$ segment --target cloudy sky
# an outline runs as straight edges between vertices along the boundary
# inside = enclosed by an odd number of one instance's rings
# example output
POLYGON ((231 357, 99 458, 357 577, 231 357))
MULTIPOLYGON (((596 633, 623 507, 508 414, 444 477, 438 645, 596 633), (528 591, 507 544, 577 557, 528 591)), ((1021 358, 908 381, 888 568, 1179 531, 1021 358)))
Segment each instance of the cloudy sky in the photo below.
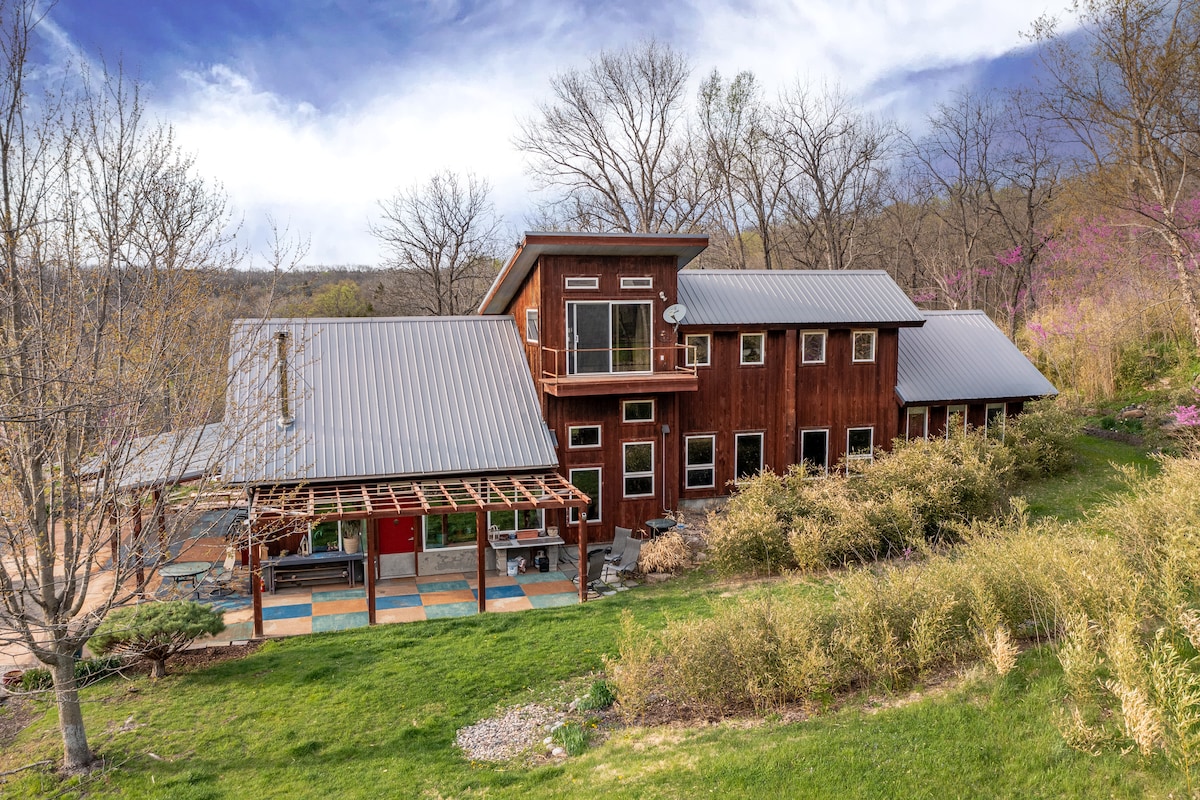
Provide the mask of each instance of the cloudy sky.
POLYGON ((590 55, 656 36, 691 57, 694 81, 715 67, 728 77, 747 68, 773 93, 794 80, 837 81, 872 107, 905 121, 918 119, 929 103, 962 85, 987 86, 1026 69, 1023 34, 1040 14, 1059 11, 1054 0, 574 0, 428 0, 58 0, 43 32, 55 46, 117 61, 144 81, 154 114, 175 127, 180 144, 195 155, 202 175, 222 183, 252 245, 261 252, 268 215, 311 238, 311 264, 377 264, 380 250, 367 231, 377 201, 447 168, 488 178, 498 210, 514 231, 523 230, 533 204, 521 154, 512 145, 518 120, 530 116, 547 94, 549 76, 565 68, 585 65, 590 55))

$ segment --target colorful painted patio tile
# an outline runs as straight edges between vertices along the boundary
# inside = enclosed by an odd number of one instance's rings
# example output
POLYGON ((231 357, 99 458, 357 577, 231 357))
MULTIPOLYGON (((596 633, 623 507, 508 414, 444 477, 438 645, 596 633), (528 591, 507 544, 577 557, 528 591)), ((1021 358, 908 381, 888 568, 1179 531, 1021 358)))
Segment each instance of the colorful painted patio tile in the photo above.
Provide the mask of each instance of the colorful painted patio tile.
POLYGON ((369 617, 366 611, 351 613, 343 613, 319 616, 313 616, 312 621, 312 629, 314 633, 343 630, 365 627, 369 624, 369 617))
POLYGON ((312 605, 310 603, 281 606, 268 607, 263 609, 263 620, 274 620, 293 619, 312 616, 312 605))
POLYGON ((579 598, 577 593, 558 593, 554 594, 547 594, 532 596, 528 598, 533 608, 547 608, 573 605, 579 603, 579 598))
POLYGON ((312 633, 312 617, 305 616, 300 618, 276 620, 264 620, 263 628, 265 636, 290 636, 308 634, 312 633))
POLYGON ((495 599, 488 599, 486 604, 488 613, 497 613, 523 611, 533 609, 530 598, 523 596, 495 599))
POLYGON ((305 589, 295 590, 286 593, 282 592, 273 595, 268 593, 262 593, 262 602, 264 607, 291 605, 311 602, 311 590, 305 589))
POLYGON ((420 595, 423 605, 428 606, 452 603, 473 602, 476 600, 474 593, 464 586, 461 590, 449 591, 442 591, 423 593, 420 595))
POLYGON ((313 611, 313 616, 318 616, 362 612, 367 612, 367 598, 338 600, 330 602, 317 602, 314 596, 313 611))
POLYGON ((473 602, 461 602, 427 606, 424 607, 425 614, 427 619, 439 619, 470 616, 477 613, 477 603, 473 602))
POLYGON ((376 597, 376 610, 418 607, 422 606, 422 599, 420 595, 414 594, 405 594, 407 595, 383 596, 376 597))
POLYGON ((553 571, 545 573, 535 572, 516 576, 516 583, 523 585, 567 580, 567 576, 560 571, 553 571))
POLYGON ((466 591, 470 588, 466 580, 444 580, 418 584, 418 591, 422 594, 433 592, 466 591))
POLYGON ((419 605, 414 607, 389 609, 378 610, 376 615, 377 623, 382 624, 401 623, 417 621, 422 621, 426 619, 425 609, 419 605))
MULTIPOLYGON (((526 595, 522 587, 518 585, 499 586, 493 585, 489 582, 486 586, 486 597, 488 601, 495 599, 522 597, 526 595)), ((478 590, 476 589, 472 590, 474 597, 478 598, 478 590)))
POLYGON ((411 595, 417 593, 417 585, 415 580, 409 579, 394 580, 390 579, 376 583, 376 592, 377 596, 411 595))
POLYGON ((365 599, 366 593, 365 588, 357 588, 353 589, 349 589, 330 591, 320 591, 314 590, 312 593, 312 601, 316 603, 342 600, 365 599))
POLYGON ((545 582, 526 584, 522 587, 526 596, 545 595, 552 594, 578 592, 574 584, 568 580, 560 580, 552 582, 545 582))

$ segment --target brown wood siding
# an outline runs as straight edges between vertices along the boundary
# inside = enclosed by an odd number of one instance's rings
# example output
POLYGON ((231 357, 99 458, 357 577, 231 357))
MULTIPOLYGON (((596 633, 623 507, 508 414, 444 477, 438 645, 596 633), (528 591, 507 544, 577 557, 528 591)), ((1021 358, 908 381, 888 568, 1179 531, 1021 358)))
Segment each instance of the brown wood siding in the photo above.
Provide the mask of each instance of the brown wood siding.
POLYGON ((540 381, 542 372, 541 349, 544 339, 540 338, 538 344, 527 342, 526 310, 534 308, 539 309, 539 331, 545 331, 544 311, 541 307, 541 275, 536 266, 529 274, 504 313, 513 315, 516 322, 533 379, 540 392, 540 381))

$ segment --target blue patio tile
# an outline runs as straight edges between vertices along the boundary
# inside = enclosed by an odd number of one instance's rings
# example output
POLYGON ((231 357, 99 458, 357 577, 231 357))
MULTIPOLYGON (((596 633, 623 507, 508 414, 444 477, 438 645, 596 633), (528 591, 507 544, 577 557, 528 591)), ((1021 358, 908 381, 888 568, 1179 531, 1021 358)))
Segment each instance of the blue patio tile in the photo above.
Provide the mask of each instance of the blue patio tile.
POLYGON ((312 615, 312 607, 311 603, 266 607, 262 608, 262 616, 264 620, 274 620, 291 619, 303 617, 308 617, 312 615))
POLYGON ((563 581, 568 579, 565 574, 559 571, 553 571, 545 573, 535 572, 516 576, 517 584, 538 583, 556 581, 563 581))
POLYGON ((422 605, 420 595, 395 595, 393 596, 377 596, 376 601, 376 609, 392 609, 414 607, 422 605))
POLYGON ((322 591, 319 592, 315 591, 311 594, 313 602, 325 602, 355 599, 362 599, 366 597, 365 589, 361 588, 349 589, 342 590, 322 591))
POLYGON ((450 591, 460 591, 469 589, 469 583, 465 580, 453 580, 420 584, 417 585, 418 592, 422 594, 426 593, 450 591))
MULTIPOLYGON (((486 597, 489 599, 499 599, 521 597, 525 594, 520 585, 502 585, 500 586, 487 586, 486 591, 486 597)), ((471 590, 477 599, 479 597, 478 590, 471 590)))
POLYGON ((477 603, 469 602, 439 604, 425 607, 426 619, 438 619, 470 616, 475 615, 478 611, 477 603))
POLYGON ((577 594, 573 593, 564 593, 560 594, 535 595, 528 597, 533 608, 547 608, 565 606, 578 604, 579 598, 577 594))
POLYGON ((347 613, 313 616, 312 621, 312 629, 314 633, 323 632, 345 630, 354 628, 367 627, 369 623, 368 612, 352 612, 347 613))

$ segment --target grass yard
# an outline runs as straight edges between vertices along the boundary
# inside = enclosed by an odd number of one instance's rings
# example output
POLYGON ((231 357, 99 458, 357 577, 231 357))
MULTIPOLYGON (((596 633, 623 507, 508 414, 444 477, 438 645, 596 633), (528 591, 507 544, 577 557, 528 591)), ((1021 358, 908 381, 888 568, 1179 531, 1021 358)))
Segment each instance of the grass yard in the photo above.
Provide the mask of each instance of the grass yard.
MULTIPOLYGON (((624 729, 577 758, 536 768, 469 763, 453 744, 456 730, 509 705, 547 699, 563 703, 581 691, 615 648, 624 609, 648 626, 703 610, 714 600, 733 593, 767 591, 766 584, 718 584, 702 572, 581 606, 398 625, 273 641, 246 658, 159 681, 113 679, 83 690, 90 741, 112 766, 80 787, 62 785, 48 772, 24 771, 0 786, 0 797, 86 796, 90 798, 447 798, 848 797, 1179 797, 1180 781, 1162 759, 1080 754, 1064 745, 1054 723, 1062 692, 1056 660, 1045 649, 1026 652, 1015 671, 1002 680, 979 671, 910 697, 856 698, 807 721, 733 721, 687 728, 675 726, 624 729)), ((1084 440, 1084 464, 1077 474, 1039 485, 1030 500, 1039 514, 1076 515, 1118 486, 1107 461, 1150 464, 1127 446, 1084 440)), ((0 772, 58 755, 59 746, 52 708, 0 755, 0 772)), ((833 597, 834 584, 796 578, 778 581, 771 591, 833 597)))
POLYGON ((1141 448, 1119 442, 1081 435, 1076 442, 1078 461, 1075 469, 1068 474, 1028 485, 1019 490, 1028 501, 1030 514, 1034 517, 1055 517, 1063 521, 1079 520, 1092 507, 1111 495, 1125 491, 1120 472, 1113 469, 1113 465, 1134 467, 1155 474, 1158 470, 1158 462, 1141 448))

